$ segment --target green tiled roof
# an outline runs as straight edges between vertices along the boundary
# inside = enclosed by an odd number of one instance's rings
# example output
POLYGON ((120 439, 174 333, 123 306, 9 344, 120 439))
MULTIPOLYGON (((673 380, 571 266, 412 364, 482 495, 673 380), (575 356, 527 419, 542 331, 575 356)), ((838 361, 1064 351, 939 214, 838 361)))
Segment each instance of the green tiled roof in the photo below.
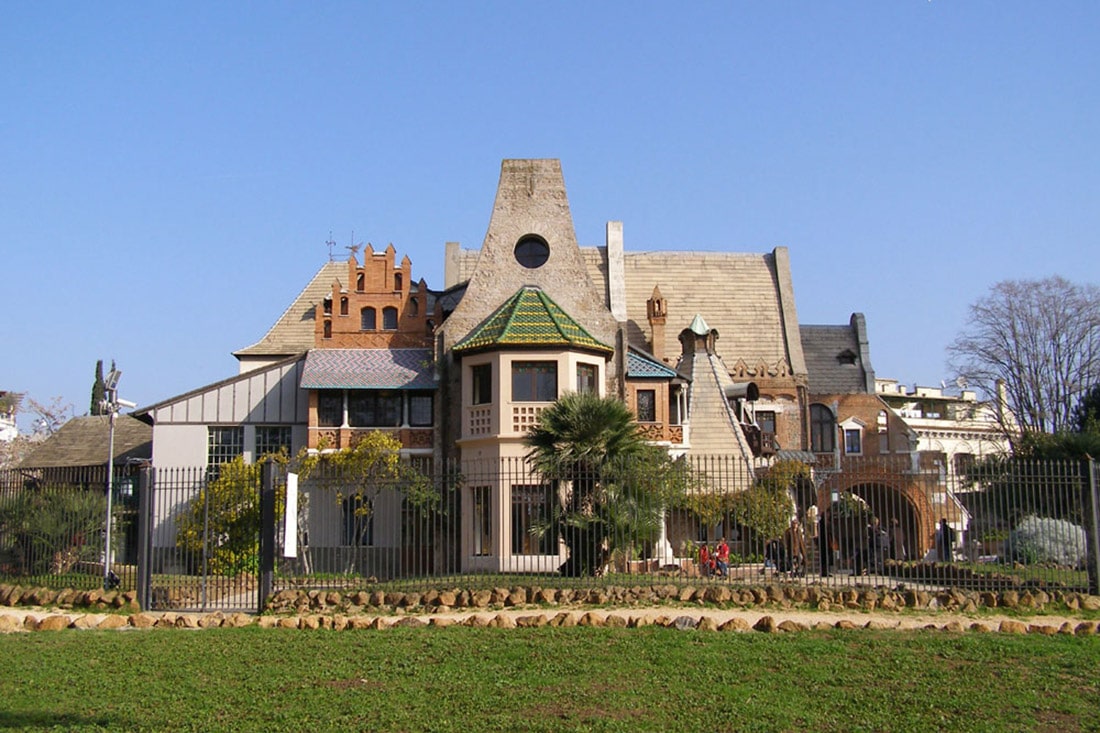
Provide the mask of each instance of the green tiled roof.
POLYGON ((518 291, 495 311, 490 317, 452 349, 457 352, 480 350, 504 347, 527 347, 536 346, 577 348, 604 353, 613 353, 613 348, 595 339, 538 287, 526 286, 518 291))

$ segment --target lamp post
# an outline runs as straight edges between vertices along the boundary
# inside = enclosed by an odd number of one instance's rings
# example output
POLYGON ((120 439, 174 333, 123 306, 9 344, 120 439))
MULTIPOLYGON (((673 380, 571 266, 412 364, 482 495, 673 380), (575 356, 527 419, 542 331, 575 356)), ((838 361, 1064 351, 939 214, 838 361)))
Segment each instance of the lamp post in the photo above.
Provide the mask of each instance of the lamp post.
POLYGON ((106 508, 104 562, 103 582, 105 591, 118 586, 118 579, 111 570, 111 554, 112 506, 114 459, 114 442, 115 418, 119 408, 119 403, 117 393, 117 387, 121 374, 120 370, 112 369, 105 378, 105 397, 103 401, 103 406, 107 413, 109 426, 107 474, 106 485, 106 508))

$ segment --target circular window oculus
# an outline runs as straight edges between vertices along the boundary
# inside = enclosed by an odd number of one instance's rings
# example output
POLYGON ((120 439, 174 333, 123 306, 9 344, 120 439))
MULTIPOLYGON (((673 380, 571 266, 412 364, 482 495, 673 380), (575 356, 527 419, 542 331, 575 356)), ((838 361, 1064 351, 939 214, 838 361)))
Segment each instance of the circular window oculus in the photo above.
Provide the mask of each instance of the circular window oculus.
POLYGON ((524 267, 530 269, 540 268, 548 260, 550 252, 548 242, 536 235, 525 235, 519 239, 514 248, 514 254, 516 261, 524 267))

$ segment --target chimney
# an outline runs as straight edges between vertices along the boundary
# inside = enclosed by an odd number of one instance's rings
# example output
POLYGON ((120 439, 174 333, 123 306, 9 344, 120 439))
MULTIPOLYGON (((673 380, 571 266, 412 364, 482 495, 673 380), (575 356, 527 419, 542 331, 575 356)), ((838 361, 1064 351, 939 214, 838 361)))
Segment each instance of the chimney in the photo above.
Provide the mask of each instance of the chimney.
POLYGON ((660 292, 659 288, 655 286, 651 297, 647 302, 647 318, 650 328, 650 352, 659 360, 664 361, 665 328, 667 317, 667 304, 660 292))

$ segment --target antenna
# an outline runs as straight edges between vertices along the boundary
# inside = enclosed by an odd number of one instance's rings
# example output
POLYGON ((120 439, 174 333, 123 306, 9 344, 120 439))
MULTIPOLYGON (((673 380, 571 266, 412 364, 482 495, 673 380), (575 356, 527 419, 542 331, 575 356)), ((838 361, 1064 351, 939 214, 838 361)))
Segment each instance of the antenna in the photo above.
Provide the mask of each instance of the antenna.
POLYGON ((329 259, 330 263, 333 259, 334 252, 333 251, 336 243, 332 238, 332 233, 330 229, 329 236, 325 243, 328 247, 329 259))
POLYGON ((352 244, 344 247, 351 253, 351 256, 356 256, 362 246, 362 242, 356 244, 355 241, 354 230, 352 230, 351 237, 352 244))

